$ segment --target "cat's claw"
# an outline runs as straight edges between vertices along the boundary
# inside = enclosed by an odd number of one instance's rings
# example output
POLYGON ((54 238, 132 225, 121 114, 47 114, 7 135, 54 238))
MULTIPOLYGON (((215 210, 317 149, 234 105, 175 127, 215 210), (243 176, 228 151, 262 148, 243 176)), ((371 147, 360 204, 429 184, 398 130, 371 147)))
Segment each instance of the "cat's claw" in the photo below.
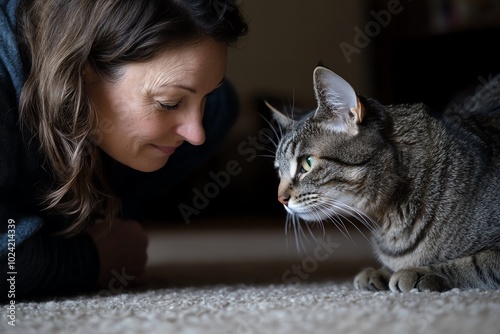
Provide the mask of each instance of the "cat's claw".
POLYGON ((390 276, 390 272, 383 268, 377 270, 373 268, 367 268, 359 273, 354 280, 354 285, 356 289, 360 290, 375 291, 379 291, 388 290, 389 288, 388 284, 390 276))
POLYGON ((434 291, 441 292, 451 289, 446 278, 431 271, 425 268, 411 268, 409 269, 402 269, 393 274, 389 282, 389 287, 392 292, 408 292, 415 289, 419 291, 434 291))

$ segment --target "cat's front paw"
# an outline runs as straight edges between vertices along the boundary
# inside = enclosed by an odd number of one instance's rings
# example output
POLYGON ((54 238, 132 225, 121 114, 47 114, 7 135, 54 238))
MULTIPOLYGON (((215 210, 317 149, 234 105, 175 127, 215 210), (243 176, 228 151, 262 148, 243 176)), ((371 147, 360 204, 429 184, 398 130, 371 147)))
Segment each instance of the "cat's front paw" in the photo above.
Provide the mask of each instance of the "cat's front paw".
POLYGON ((414 289, 421 291, 433 291, 442 292, 450 289, 448 281, 446 278, 433 272, 428 269, 422 268, 410 268, 400 270, 394 273, 390 279, 389 284, 390 290, 396 292, 408 292, 414 289))
POLYGON ((360 290, 377 291, 388 290, 389 286, 388 284, 391 273, 387 269, 383 268, 377 270, 373 268, 367 268, 359 273, 354 279, 354 285, 356 289, 360 290))

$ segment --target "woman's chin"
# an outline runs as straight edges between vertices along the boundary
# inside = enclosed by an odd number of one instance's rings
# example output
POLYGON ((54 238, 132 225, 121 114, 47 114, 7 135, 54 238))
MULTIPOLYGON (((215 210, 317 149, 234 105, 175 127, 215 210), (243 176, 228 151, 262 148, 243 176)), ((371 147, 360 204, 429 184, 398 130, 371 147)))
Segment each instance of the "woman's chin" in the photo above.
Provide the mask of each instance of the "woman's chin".
POLYGON ((128 168, 129 167, 140 172, 149 173, 157 171, 162 168, 166 165, 169 159, 169 157, 164 157, 161 159, 147 159, 150 161, 143 160, 139 162, 141 163, 134 162, 130 164, 128 164, 128 168))

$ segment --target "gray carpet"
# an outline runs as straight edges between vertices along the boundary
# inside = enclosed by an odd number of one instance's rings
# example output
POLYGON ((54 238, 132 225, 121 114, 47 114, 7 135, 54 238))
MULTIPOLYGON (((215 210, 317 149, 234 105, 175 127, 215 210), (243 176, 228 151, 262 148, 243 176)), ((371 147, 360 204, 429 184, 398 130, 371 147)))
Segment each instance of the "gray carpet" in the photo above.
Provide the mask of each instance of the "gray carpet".
POLYGON ((0 333, 218 333, 398 333, 500 333, 500 291, 487 292, 476 290, 463 291, 455 290, 444 293, 417 293, 399 294, 388 292, 361 292, 353 290, 352 277, 358 270, 373 263, 367 241, 358 233, 353 235, 353 242, 334 232, 328 234, 330 243, 320 246, 311 242, 302 254, 297 254, 293 239, 288 246, 283 231, 269 230, 258 231, 248 230, 151 230, 150 255, 147 274, 149 283, 133 290, 126 286, 119 294, 104 290, 97 294, 18 303, 16 310, 16 327, 9 326, 4 315, 0 324, 0 333))

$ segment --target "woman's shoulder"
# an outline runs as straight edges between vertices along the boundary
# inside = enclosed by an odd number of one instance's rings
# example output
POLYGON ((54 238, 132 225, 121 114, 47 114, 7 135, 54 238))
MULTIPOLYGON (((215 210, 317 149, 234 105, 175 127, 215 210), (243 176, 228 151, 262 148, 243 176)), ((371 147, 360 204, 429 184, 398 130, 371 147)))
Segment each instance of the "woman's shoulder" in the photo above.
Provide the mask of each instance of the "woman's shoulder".
POLYGON ((18 102, 24 81, 23 70, 16 37, 16 23, 15 16, 19 1, 17 0, 0 0, 0 156, 10 155, 17 145, 19 133, 18 110, 18 102))
POLYGON ((16 36, 16 20, 15 18, 19 0, 0 0, 0 93, 4 95, 8 94, 8 96, 0 96, 1 99, 10 98, 12 95, 17 100, 21 92, 22 87, 24 83, 24 74, 23 67, 19 51, 18 42, 16 36))

